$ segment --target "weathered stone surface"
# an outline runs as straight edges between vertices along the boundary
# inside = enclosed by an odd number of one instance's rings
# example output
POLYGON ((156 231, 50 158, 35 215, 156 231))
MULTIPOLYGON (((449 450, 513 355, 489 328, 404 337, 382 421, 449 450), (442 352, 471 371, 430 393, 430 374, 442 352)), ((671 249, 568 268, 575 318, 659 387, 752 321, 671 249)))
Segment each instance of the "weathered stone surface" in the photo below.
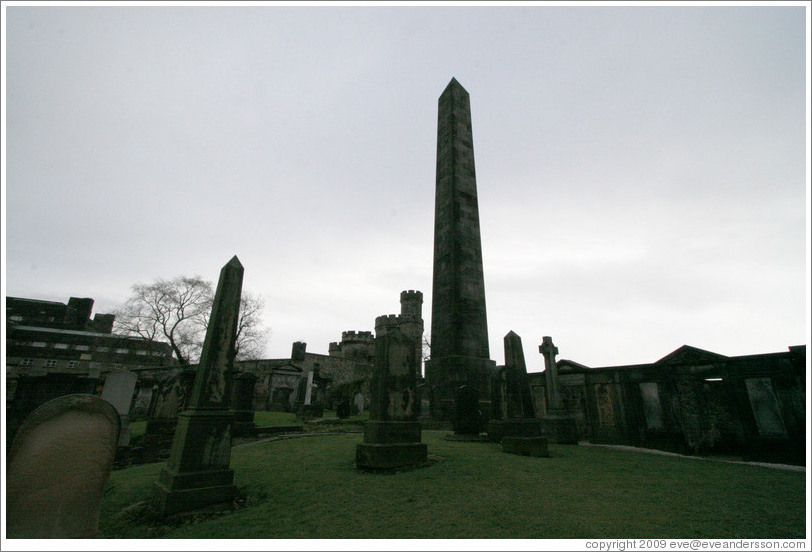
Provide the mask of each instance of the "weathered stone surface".
POLYGON ((213 505, 231 506, 236 490, 233 483, 233 472, 230 468, 231 431, 233 416, 230 407, 231 376, 235 352, 236 335, 243 275, 243 268, 236 256, 221 270, 205 341, 188 409, 180 415, 171 454, 155 485, 159 508, 163 516, 213 505))
POLYGON ((487 428, 488 437, 491 441, 498 442, 507 436, 528 437, 538 437, 542 435, 541 425, 535 414, 526 371, 521 338, 511 330, 504 338, 506 366, 498 368, 492 381, 492 400, 497 417, 489 421, 487 428))
POLYGON ((258 378, 254 374, 243 372, 236 375, 233 379, 233 386, 232 399, 234 418, 232 428, 232 432, 234 436, 249 436, 253 435, 255 431, 253 397, 254 399, 254 389, 258 378))
POLYGON ((460 435, 477 435, 482 431, 483 425, 482 415, 479 404, 478 393, 476 389, 466 385, 458 388, 455 400, 454 433, 460 435))
POLYGON ((545 374, 547 386, 547 401, 548 407, 552 410, 559 410, 563 409, 563 404, 561 398, 559 381, 557 375, 557 367, 555 361, 555 357, 558 353, 558 348, 555 347, 550 336, 544 336, 542 344, 539 347, 539 352, 544 356, 545 366, 545 374))
POLYGON ((560 444, 578 444, 578 433, 575 415, 565 410, 560 390, 560 385, 555 357, 558 353, 558 348, 554 346, 551 336, 544 336, 543 341, 539 348, 540 353, 544 354, 545 364, 545 372, 547 396, 547 407, 546 412, 542 419, 542 426, 546 435, 550 441, 560 444))
MULTIPOLYGON (((426 382, 436 390, 434 398, 438 406, 436 413, 444 420, 452 419, 455 392, 462 384, 476 388, 481 399, 488 397, 488 376, 481 376, 496 364, 489 359, 489 350, 481 243, 469 95, 454 78, 439 98, 435 209, 434 256, 431 334, 431 359, 426 364, 426 382)), ((486 416, 490 414, 488 405, 482 405, 486 416)))
POLYGON ((80 394, 63 396, 41 405, 21 425, 9 452, 6 483, 6 525, 8 538, 78 538, 94 536, 98 532, 99 510, 105 486, 113 465, 120 428, 119 417, 114 407, 97 396, 80 394))
POLYGON ((121 424, 118 447, 127 447, 130 441, 131 435, 129 427, 129 414, 138 377, 135 373, 129 371, 111 372, 106 379, 102 390, 101 397, 112 405, 116 410, 119 415, 121 424))
POLYGON ((490 420, 487 425, 487 431, 488 439, 493 442, 499 442, 506 436, 512 436, 537 437, 543 435, 540 420, 535 418, 528 418, 522 419, 516 418, 507 420, 490 420))
POLYGON ((356 451, 356 464, 359 468, 372 470, 391 469, 424 463, 427 459, 427 446, 421 442, 421 425, 417 420, 419 405, 417 400, 416 377, 416 360, 413 341, 396 328, 376 339, 375 369, 371 386, 370 420, 365 423, 364 442, 358 445, 356 451))

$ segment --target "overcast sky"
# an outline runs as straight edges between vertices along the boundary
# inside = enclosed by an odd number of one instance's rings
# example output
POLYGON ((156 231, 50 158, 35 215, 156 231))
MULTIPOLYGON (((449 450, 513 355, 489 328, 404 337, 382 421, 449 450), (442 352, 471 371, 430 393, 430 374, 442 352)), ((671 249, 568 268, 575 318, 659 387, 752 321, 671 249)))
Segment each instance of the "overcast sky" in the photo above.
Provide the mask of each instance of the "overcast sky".
POLYGON ((245 268, 244 288, 265 297, 265 321, 272 331, 266 358, 289 358, 292 341, 306 341, 308 351, 325 354, 345 329, 373 331, 375 316, 398 312, 401 290, 422 290, 427 333, 430 329, 437 108, 437 99, 453 76, 468 90, 471 100, 491 358, 504 362, 502 337, 512 329, 522 337, 529 372, 542 371, 541 337, 550 334, 564 357, 593 367, 654 362, 685 343, 728 356, 783 351, 790 345, 809 344, 809 275, 805 12, 803 7, 574 7, 532 6, 285 7, 256 4, 249 6, 6 7, 4 292, 11 296, 66 302, 70 296, 95 298, 94 312, 110 312, 126 300, 133 284, 194 274, 216 281, 220 268, 236 253, 245 268))

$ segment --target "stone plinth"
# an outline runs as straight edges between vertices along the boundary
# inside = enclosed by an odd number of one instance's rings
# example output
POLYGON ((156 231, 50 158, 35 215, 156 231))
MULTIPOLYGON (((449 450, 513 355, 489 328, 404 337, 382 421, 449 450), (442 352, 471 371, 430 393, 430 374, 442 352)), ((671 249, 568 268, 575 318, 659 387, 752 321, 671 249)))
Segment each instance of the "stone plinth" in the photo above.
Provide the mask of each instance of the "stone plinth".
POLYGON ((425 463, 427 459, 427 445, 423 443, 395 443, 385 444, 363 443, 356 448, 356 464, 359 468, 368 469, 393 469, 425 463))
POLYGON ((180 414, 174 443, 183 443, 184 447, 173 446, 172 455, 155 484, 156 492, 161 499, 161 504, 164 516, 209 506, 228 508, 235 497, 236 488, 233 484, 234 471, 228 468, 230 457, 231 426, 233 418, 229 413, 215 411, 210 413, 195 412, 192 416, 188 411, 180 414))
POLYGON ((530 418, 512 419, 490 420, 487 426, 487 432, 489 440, 493 442, 501 442, 504 437, 542 437, 542 431, 540 419, 530 418))
POLYGON ((479 408, 484 419, 492 418, 492 407, 490 399, 490 381, 497 362, 487 359, 458 356, 451 357, 434 358, 425 362, 426 378, 426 384, 432 389, 432 418, 438 420, 453 421, 455 413, 455 399, 457 391, 461 386, 466 385, 476 390, 479 400, 479 408))
POLYGON ((578 444, 579 439, 577 427, 574 415, 566 411, 549 411, 546 415, 541 417, 540 419, 543 432, 550 442, 560 444, 578 444))
POLYGON ((419 404, 417 400, 416 377, 416 362, 413 342, 397 328, 376 339, 375 370, 371 384, 370 420, 364 424, 364 442, 358 445, 356 451, 356 464, 358 468, 370 470, 387 470, 423 464, 427 461, 427 445, 421 442, 421 424, 417 420, 419 404))
POLYGON ((548 448, 548 440, 544 437, 525 437, 507 436, 502 438, 502 448, 503 452, 514 454, 537 457, 546 457, 550 456, 548 448))

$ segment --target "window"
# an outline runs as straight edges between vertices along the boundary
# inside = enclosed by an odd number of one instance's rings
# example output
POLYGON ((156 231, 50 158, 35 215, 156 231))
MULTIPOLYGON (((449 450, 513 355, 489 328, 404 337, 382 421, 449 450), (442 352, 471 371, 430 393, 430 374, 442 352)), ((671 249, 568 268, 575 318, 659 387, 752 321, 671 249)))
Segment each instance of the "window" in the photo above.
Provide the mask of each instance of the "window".
POLYGON ((147 351, 143 350, 140 350, 136 351, 136 354, 141 356, 145 356, 149 353, 147 351))
POLYGON ((68 344, 64 343, 56 343, 54 346, 55 349, 66 349, 68 348, 68 344))
POLYGON ((74 360, 70 360, 72 361, 68 361, 68 367, 70 368, 74 368, 78 366, 78 361, 74 360))
POLYGON ((119 348, 114 351, 118 354, 127 354, 129 353, 129 349, 125 348, 119 348))
POLYGON ((22 366, 31 366, 34 364, 34 360, 31 358, 25 358, 21 359, 20 364, 22 366))
POLYGON ((57 363, 57 361, 52 359, 49 359, 45 361, 45 366, 48 367, 56 367, 57 363))
POLYGON ((46 347, 46 343, 44 342, 33 342, 30 344, 34 347, 37 347, 42 348, 46 347))
POLYGON ((109 348, 107 347, 101 346, 96 348, 96 351, 101 352, 108 352, 109 350, 109 348))
POLYGON ((89 350, 89 346, 87 345, 76 345, 75 348, 75 350, 80 351, 87 351, 89 350))
POLYGON ((13 315, 9 317, 11 321, 19 322, 23 320, 22 316, 17 315, 13 315))

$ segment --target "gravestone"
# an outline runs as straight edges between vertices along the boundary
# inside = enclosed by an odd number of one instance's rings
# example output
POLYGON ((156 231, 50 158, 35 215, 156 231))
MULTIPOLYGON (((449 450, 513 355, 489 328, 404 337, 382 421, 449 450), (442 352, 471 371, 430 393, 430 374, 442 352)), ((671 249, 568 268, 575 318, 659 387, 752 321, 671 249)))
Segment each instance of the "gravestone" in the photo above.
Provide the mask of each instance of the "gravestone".
POLYGON ((125 447, 129 446, 131 435, 129 425, 129 413, 138 376, 134 373, 126 370, 124 371, 110 373, 105 380, 101 395, 101 398, 110 403, 116 410, 120 418, 121 429, 119 438, 118 447, 125 447))
POLYGON ((256 375, 242 371, 233 377, 233 384, 232 399, 234 418, 232 429, 233 436, 251 436, 255 434, 254 393, 255 386, 258 379, 256 375))
POLYGON ((137 420, 146 419, 148 415, 150 406, 152 402, 153 392, 153 383, 151 382, 144 384, 143 382, 139 384, 134 401, 130 410, 130 416, 131 420, 137 420))
POLYGON ((304 388, 304 394, 303 401, 297 412, 297 417, 305 419, 317 417, 321 417, 323 414, 323 409, 322 405, 317 403, 313 400, 315 393, 315 386, 314 379, 316 378, 315 369, 308 373, 307 377, 302 379, 305 379, 304 388))
POLYGON ((551 442, 562 444, 578 444, 578 433, 575 414, 566 410, 563 404, 555 359, 559 349, 554 345, 550 336, 544 336, 539 349, 545 360, 545 372, 547 395, 547 408, 545 413, 541 418, 545 434, 551 442))
POLYGON ((6 482, 6 522, 8 538, 80 538, 93 537, 98 531, 99 511, 105 486, 113 465, 120 429, 119 415, 113 406, 99 397, 85 394, 71 394, 54 399, 38 407, 21 425, 9 451, 6 482))
POLYGON ((467 385, 463 385, 458 388, 455 398, 455 413, 453 429, 455 435, 478 436, 483 429, 482 416, 479 403, 479 396, 476 388, 467 385))
POLYGON ((364 442, 358 445, 356 451, 356 465, 360 468, 370 470, 388 470, 425 463, 427 459, 427 445, 421 442, 421 425, 417 420, 418 409, 416 383, 416 359, 414 353, 414 343, 397 328, 375 340, 375 362, 371 388, 370 420, 364 424, 364 442))
POLYGON ((145 462, 152 462, 167 457, 171 449, 180 413, 185 409, 191 396, 197 371, 191 368, 182 368, 173 370, 153 387, 149 413, 142 442, 142 449, 136 453, 145 462))
POLYGON ((353 400, 353 404, 355 408, 357 414, 362 415, 365 411, 365 399, 363 394, 360 390, 355 393, 353 400))
POLYGON ((499 418, 490 420, 488 424, 488 439, 494 442, 502 442, 503 452, 535 456, 548 456, 547 439, 542 436, 541 424, 533 408, 521 339, 518 335, 511 331, 504 338, 505 357, 506 365, 498 370, 493 387, 494 395, 491 401, 499 403, 495 410, 499 414, 499 418))
POLYGON ((235 255, 221 270, 193 390, 187 410, 180 414, 170 457, 154 486, 159 510, 164 516, 205 507, 228 508, 232 506, 236 491, 233 481, 234 472, 230 469, 232 413, 229 409, 231 386, 229 380, 232 375, 244 269, 235 255))

